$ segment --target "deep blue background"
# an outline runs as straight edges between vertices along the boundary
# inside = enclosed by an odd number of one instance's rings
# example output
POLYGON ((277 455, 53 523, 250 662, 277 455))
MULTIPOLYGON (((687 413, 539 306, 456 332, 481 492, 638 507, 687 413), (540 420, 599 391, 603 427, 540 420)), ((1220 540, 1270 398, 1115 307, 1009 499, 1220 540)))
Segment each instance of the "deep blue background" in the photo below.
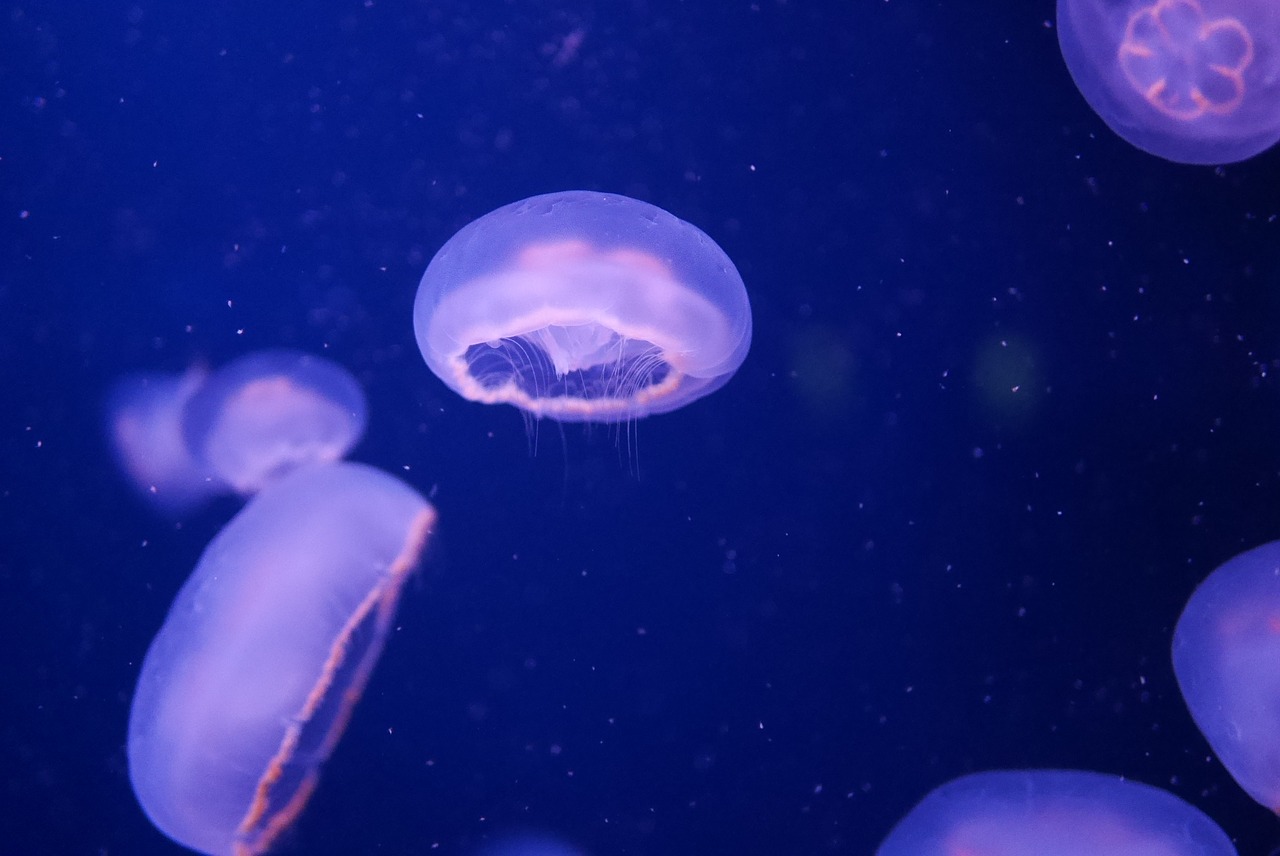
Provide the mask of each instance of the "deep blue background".
POLYGON ((1057 765, 1118 773, 1167 788, 1206 811, 1254 855, 1280 841, 1276 820, 1246 797, 1213 759, 1181 703, 1168 659, 1172 625, 1198 580, 1237 551, 1279 537, 1280 150, 1220 170, 1166 164, 1118 140, 1080 99, 1061 61, 1048 0, 755 2, 477 2, 119 3, 4 2, 0 62, 0 356, 0 853, 178 854, 147 822, 129 791, 122 741, 140 657, 203 546, 237 508, 228 500, 173 526, 143 507, 115 471, 102 435, 101 397, 122 372, 221 362, 268 345, 322 352, 354 371, 371 397, 371 430, 353 456, 402 475, 439 504, 442 533, 320 789, 283 853, 472 853, 488 837, 521 825, 558 833, 596 855, 867 853, 927 790, 967 771, 1057 765), (411 300, 428 259, 460 225, 525 195, 572 188, 618 191, 654 203, 705 229, 739 265, 753 301, 756 339, 739 375, 713 397, 625 432, 541 423, 533 452, 517 411, 462 402, 426 370, 411 336, 411 300), (566 35, 584 36, 575 56, 558 55, 566 35))

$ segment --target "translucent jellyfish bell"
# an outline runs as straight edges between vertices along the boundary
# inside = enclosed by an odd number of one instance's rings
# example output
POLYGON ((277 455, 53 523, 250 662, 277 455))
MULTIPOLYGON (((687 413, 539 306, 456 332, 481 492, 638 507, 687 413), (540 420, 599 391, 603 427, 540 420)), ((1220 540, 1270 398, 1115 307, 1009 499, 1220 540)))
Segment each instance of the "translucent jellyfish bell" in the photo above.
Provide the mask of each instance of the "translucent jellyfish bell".
POLYGON ((241 494, 252 494, 298 466, 339 460, 360 440, 366 425, 366 402, 357 381, 342 366, 305 353, 282 349, 255 352, 236 359, 213 373, 186 406, 183 422, 186 441, 194 456, 241 494))
POLYGON ((418 562, 435 523, 435 510, 413 489, 385 473, 363 465, 339 463, 300 469, 263 489, 209 544, 144 657, 129 715, 128 766, 134 792, 150 820, 172 840, 211 856, 257 856, 267 851, 301 813, 317 783, 322 763, 335 747, 387 639, 404 582, 418 562))
POLYGON ((1193 164, 1231 163, 1251 157, 1280 141, 1280 4, 1272 0, 1057 0, 1059 45, 1071 76, 1088 103, 1113 131, 1136 147, 1170 161, 1193 164))
POLYGON ((955 779, 932 791, 896 825, 877 851, 877 856, 1116 856, 1237 856, 1228 836, 1199 810, 1166 791, 1115 776, 1075 770, 1011 770, 977 773, 955 779))
POLYGON ((182 430, 183 415, 186 405, 204 383, 207 373, 202 369, 192 369, 183 374, 148 373, 129 376, 117 382, 108 397, 106 407, 109 438, 121 467, 141 494, 162 513, 175 517, 196 509, 226 487, 188 449, 182 430))
POLYGON ((1237 555, 1215 570, 1193 593, 1176 625, 1172 649, 1173 666, 1182 694, 1193 719, 1227 770, 1251 797, 1274 812, 1280 812, 1280 542, 1272 542, 1237 555))
POLYGON ((551 836, 539 833, 525 833, 500 837, 479 851, 478 856, 587 856, 584 852, 565 842, 551 836))
POLYGON ((428 366, 449 386, 470 401, 512 404, 535 416, 565 421, 619 422, 676 409, 723 386, 744 360, 751 340, 750 305, 740 275, 726 254, 701 230, 652 205, 615 194, 572 191, 533 197, 498 209, 462 228, 433 258, 419 285, 414 310, 415 335, 428 366))

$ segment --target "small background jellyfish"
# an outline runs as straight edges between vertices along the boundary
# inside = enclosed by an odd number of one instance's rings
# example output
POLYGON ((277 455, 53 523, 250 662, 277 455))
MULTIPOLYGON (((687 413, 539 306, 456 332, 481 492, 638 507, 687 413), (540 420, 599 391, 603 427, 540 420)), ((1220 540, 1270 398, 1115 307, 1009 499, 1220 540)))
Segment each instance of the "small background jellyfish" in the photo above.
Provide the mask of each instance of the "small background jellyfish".
POLYGON ((474 856, 587 856, 585 852, 574 847, 565 841, 544 833, 525 832, 505 835, 482 847, 474 856))
POLYGON ((364 434, 367 420, 365 397, 358 383, 346 369, 328 360, 298 351, 274 349, 244 355, 213 372, 186 405, 183 421, 184 435, 193 454, 240 494, 252 494, 300 465, 335 461, 346 455, 364 434))
POLYGON ((136 489, 168 516, 177 517, 195 509, 217 493, 231 491, 250 496, 300 466, 335 461, 346 455, 362 438, 367 420, 364 393, 349 372, 331 361, 293 350, 273 349, 246 354, 211 373, 197 368, 180 375, 148 374, 131 376, 116 382, 107 401, 108 436, 119 463, 136 489))
POLYGON ((138 493, 164 515, 177 517, 195 509, 226 488, 205 463, 190 452, 183 429, 183 417, 190 399, 206 380, 207 371, 194 368, 182 374, 147 373, 127 376, 114 383, 106 401, 107 434, 119 466, 138 493))

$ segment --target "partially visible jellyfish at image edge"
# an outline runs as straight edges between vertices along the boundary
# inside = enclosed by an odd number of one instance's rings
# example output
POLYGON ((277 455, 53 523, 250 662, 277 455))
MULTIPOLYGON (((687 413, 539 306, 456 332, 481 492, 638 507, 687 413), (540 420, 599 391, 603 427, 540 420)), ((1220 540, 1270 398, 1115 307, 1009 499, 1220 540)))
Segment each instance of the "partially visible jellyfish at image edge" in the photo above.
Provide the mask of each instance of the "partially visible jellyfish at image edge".
POLYGON ((137 799, 153 824, 171 840, 210 856, 253 856, 266 852, 301 813, 318 780, 321 764, 334 749, 386 640, 405 579, 416 566, 436 521, 435 511, 417 492, 390 475, 360 464, 335 463, 299 469, 259 492, 210 542, 145 655, 130 709, 127 749, 129 776, 137 799))
POLYGON ((344 457, 362 438, 367 420, 365 397, 356 380, 341 365, 298 351, 279 349, 248 353, 211 373, 199 368, 180 374, 147 373, 125 377, 115 384, 107 400, 107 433, 120 465, 132 484, 161 512, 175 517, 193 510, 213 496, 230 491, 249 496, 298 466, 334 461, 344 457))
POLYGON ((537 196, 499 208, 462 228, 434 256, 421 281, 413 308, 416 338, 428 366, 449 387, 472 402, 512 404, 533 417, 572 422, 622 422, 673 410, 723 387, 744 360, 751 341, 751 309, 741 277, 727 255, 704 232, 655 206, 617 194, 571 191, 537 196))
POLYGON ((896 825, 876 852, 876 856, 1115 856, 1237 856, 1229 837, 1201 811, 1166 791, 1116 776, 1074 770, 1010 770, 985 772, 960 777, 933 790, 896 825))
POLYGON ((1060 47, 1069 72, 1086 101, 1115 133, 1139 149, 1171 161, 1190 164, 1220 164, 1245 160, 1280 142, 1280 4, 1272 0, 1057 0, 1057 28, 1060 47))
POLYGON ((1280 814, 1280 540, 1240 553, 1215 570, 1194 591, 1176 625, 1172 648, 1173 668, 1185 702, 1195 722, 1221 763, 1245 792, 1264 807, 1280 814))
POLYGON ((526 832, 500 836, 479 850, 477 856, 586 856, 585 852, 556 837, 541 833, 526 832))

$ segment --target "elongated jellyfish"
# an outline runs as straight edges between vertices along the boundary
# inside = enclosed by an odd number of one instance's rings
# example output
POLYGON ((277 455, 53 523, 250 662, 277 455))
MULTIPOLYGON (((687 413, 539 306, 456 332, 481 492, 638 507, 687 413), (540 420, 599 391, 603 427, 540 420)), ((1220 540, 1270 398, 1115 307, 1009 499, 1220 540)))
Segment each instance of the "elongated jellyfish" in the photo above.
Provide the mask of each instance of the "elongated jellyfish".
POLYGON ((334 748, 381 652, 405 579, 417 563, 435 521, 435 511, 420 495, 393 477, 361 464, 338 463, 300 469, 260 492, 208 545, 145 656, 130 712, 128 736, 129 775, 138 801, 157 828, 177 843, 212 856, 251 856, 267 851, 300 814, 318 780, 320 766, 334 748))

